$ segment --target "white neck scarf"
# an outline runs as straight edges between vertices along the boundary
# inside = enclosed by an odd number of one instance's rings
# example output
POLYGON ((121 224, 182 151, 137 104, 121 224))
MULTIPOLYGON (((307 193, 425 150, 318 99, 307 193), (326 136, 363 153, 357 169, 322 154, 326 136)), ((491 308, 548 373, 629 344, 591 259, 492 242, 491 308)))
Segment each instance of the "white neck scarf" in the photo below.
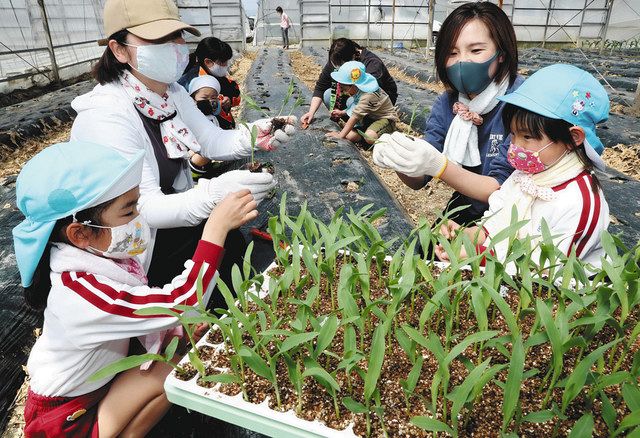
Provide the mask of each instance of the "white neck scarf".
POLYGON ((168 90, 162 96, 149 89, 145 85, 129 72, 125 72, 119 78, 120 82, 136 108, 143 116, 160 121, 160 128, 164 146, 170 159, 189 158, 189 149, 199 153, 201 148, 195 137, 181 119, 177 113, 176 109, 172 102, 171 94, 168 90))
POLYGON ((500 83, 492 82, 478 95, 471 100, 464 93, 459 93, 459 101, 454 106, 454 111, 457 115, 453 120, 446 135, 443 153, 451 160, 464 166, 477 167, 482 163, 479 151, 477 126, 483 123, 481 115, 489 112, 495 108, 499 102, 497 98, 505 94, 509 83, 509 76, 500 83))
MULTIPOLYGON (((502 205, 491 204, 491 210, 496 212, 484 222, 484 226, 489 230, 490 234, 494 234, 498 231, 507 228, 511 223, 512 208, 516 207, 518 214, 518 221, 531 219, 532 207, 536 199, 547 201, 553 200, 557 195, 553 188, 576 177, 586 169, 575 153, 567 153, 559 162, 548 169, 537 174, 530 174, 515 170, 511 177, 515 183, 511 190, 502 196, 502 205)), ((524 238, 527 234, 527 226, 519 229, 519 237, 524 238)))

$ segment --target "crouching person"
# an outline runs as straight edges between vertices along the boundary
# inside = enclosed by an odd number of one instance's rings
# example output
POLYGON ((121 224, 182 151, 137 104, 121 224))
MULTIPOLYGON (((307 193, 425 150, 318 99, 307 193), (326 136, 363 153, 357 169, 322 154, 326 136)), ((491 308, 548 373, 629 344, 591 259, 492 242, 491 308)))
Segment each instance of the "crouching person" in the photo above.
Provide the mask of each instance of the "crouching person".
POLYGON ((345 63, 335 72, 331 73, 331 77, 337 82, 339 87, 353 98, 346 110, 333 110, 331 115, 337 119, 348 116, 348 120, 344 122, 340 120, 341 131, 327 133, 329 137, 346 139, 355 142, 363 140, 372 145, 382 134, 394 132, 396 128, 396 124, 399 120, 396 110, 386 92, 381 88, 373 75, 366 73, 364 64, 357 61, 350 61, 345 63))
POLYGON ((31 351, 27 366, 31 381, 25 408, 25 437, 100 436, 144 436, 162 417, 170 406, 163 389, 163 383, 171 368, 168 364, 154 363, 148 370, 132 369, 98 381, 87 381, 97 371, 127 355, 131 338, 156 334, 177 327, 178 321, 172 317, 147 317, 136 314, 136 310, 158 306, 173 308, 177 305, 195 305, 197 301, 197 280, 201 275, 205 303, 212 292, 227 232, 257 217, 256 204, 249 190, 231 193, 217 205, 208 218, 198 245, 191 259, 184 263, 184 270, 169 283, 160 288, 150 288, 138 256, 144 252, 149 241, 149 228, 137 211, 144 151, 135 154, 129 162, 112 148, 85 142, 54 144, 38 154, 25 165, 17 180, 17 205, 26 218, 13 230, 15 253, 27 302, 33 307, 44 308, 43 332, 31 351))

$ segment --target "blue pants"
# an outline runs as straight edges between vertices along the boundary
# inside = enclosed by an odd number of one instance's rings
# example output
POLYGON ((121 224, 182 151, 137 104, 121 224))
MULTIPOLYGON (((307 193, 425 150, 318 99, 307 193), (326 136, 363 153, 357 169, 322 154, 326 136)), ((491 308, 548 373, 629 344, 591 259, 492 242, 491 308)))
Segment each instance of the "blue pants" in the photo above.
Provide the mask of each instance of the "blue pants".
POLYGON ((288 48, 289 44, 289 40, 288 33, 289 28, 281 28, 282 33, 283 45, 286 48, 288 48))

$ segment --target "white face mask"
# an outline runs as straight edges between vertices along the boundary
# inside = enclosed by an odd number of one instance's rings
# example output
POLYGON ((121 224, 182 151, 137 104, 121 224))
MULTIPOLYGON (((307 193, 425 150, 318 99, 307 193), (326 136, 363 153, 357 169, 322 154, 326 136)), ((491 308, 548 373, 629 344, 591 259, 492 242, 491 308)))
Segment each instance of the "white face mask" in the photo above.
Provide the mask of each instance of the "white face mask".
POLYGON ((228 73, 228 66, 222 66, 214 62, 214 66, 209 70, 212 75, 218 77, 225 77, 228 73))
POLYGON ((125 45, 138 48, 136 58, 137 64, 137 68, 131 67, 147 77, 156 81, 167 84, 175 82, 181 77, 189 61, 189 51, 187 45, 170 42, 161 44, 139 45, 125 44, 125 45))
POLYGON ((138 216, 126 224, 114 227, 94 225, 86 221, 82 224, 92 227, 111 230, 111 241, 109 247, 104 251, 99 250, 90 246, 88 247, 89 251, 95 254, 114 259, 124 259, 133 257, 143 253, 146 249, 150 238, 150 230, 149 226, 141 216, 138 216))

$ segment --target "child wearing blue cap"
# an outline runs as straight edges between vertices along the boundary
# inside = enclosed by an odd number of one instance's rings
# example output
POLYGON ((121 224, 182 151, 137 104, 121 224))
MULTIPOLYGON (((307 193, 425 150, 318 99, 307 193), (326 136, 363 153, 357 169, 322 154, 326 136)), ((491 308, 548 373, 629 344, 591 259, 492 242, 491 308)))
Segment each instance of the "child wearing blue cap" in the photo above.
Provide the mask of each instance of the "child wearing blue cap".
POLYGON ((396 123, 399 119, 396 110, 387 94, 379 85, 375 77, 366 72, 364 63, 356 61, 345 62, 337 71, 331 73, 331 77, 338 83, 339 89, 353 98, 346 110, 333 110, 331 114, 333 118, 340 118, 344 116, 349 116, 340 132, 330 132, 325 135, 329 137, 344 139, 354 142, 360 141, 362 137, 357 130, 364 132, 364 140, 369 144, 373 144, 382 134, 394 132, 396 128, 396 123))
MULTIPOLYGON (((609 209, 599 183, 593 171, 594 167, 604 171, 605 166, 600 156, 604 148, 596 133, 596 124, 608 119, 609 99, 602 85, 589 73, 571 65, 556 64, 542 69, 534 74, 515 91, 499 98, 507 104, 503 112, 503 123, 511 132, 511 144, 508 151, 508 160, 516 170, 489 199, 489 210, 485 213, 481 229, 476 226, 464 230, 474 239, 479 251, 484 251, 497 233, 511 225, 512 209, 517 209, 517 219, 529 221, 518 231, 519 237, 532 236, 537 241, 542 233, 542 222, 546 222, 556 246, 566 254, 575 253, 577 257, 596 268, 601 267, 601 258, 604 254, 601 244, 601 234, 609 225, 609 209)), ((461 226, 451 220, 442 230, 448 238, 461 226)), ((507 249, 507 241, 503 240, 495 245, 496 256, 503 258, 507 249)), ((436 253, 441 260, 449 260, 448 256, 441 246, 436 248, 436 253)))
POLYGON ((79 141, 49 146, 26 164, 18 177, 16 186, 17 204, 26 219, 13 229, 16 258, 27 301, 32 306, 44 309, 43 331, 31 351, 27 366, 30 377, 30 387, 25 407, 25 436, 99 436, 133 435, 144 436, 170 407, 162 387, 171 367, 156 362, 146 371, 134 369, 97 381, 87 382, 88 378, 104 367, 128 355, 131 338, 141 336, 156 339, 155 353, 162 347, 163 333, 177 328, 178 320, 172 317, 149 317, 136 314, 136 310, 158 306, 173 308, 178 304, 197 305, 197 279, 201 275, 205 303, 212 292, 227 232, 256 217, 256 204, 249 190, 229 194, 212 212, 205 226, 198 247, 182 273, 162 288, 149 288, 142 265, 136 257, 144 252, 149 241, 149 227, 137 211, 144 152, 138 152, 130 162, 109 147, 79 141))

